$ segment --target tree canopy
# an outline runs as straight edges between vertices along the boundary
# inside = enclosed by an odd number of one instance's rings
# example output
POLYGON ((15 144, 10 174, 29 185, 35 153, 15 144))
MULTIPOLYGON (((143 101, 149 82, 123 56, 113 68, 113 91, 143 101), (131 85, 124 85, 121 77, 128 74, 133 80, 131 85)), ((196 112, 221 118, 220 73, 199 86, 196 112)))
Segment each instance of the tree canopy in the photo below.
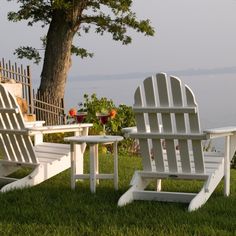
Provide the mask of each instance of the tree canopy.
MULTIPOLYGON (((148 36, 154 35, 154 31, 148 19, 142 20, 137 19, 136 13, 132 11, 133 0, 6 0, 9 1, 16 1, 19 5, 19 9, 8 13, 8 19, 15 22, 25 20, 27 21, 29 26, 32 26, 36 23, 40 23, 42 27, 48 26, 48 30, 47 34, 43 39, 43 44, 45 48, 44 61, 41 77, 41 83, 39 89, 43 92, 54 87, 54 97, 63 97, 67 74, 71 65, 71 52, 82 57, 92 56, 92 54, 85 49, 73 44, 74 35, 79 37, 84 33, 89 33, 93 31, 98 34, 110 33, 114 41, 119 41, 124 45, 131 43, 132 39, 129 33, 129 28, 148 36)), ((34 59, 37 64, 41 58, 38 52, 34 47, 28 45, 22 46, 15 51, 19 58, 27 57, 29 59, 34 59)))

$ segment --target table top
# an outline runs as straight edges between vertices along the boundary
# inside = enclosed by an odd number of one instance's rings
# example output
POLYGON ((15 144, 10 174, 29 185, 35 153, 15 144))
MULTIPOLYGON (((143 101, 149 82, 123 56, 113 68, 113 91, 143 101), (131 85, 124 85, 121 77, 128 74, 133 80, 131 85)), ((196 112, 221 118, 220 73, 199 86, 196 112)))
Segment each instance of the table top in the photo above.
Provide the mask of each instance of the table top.
POLYGON ((123 137, 121 136, 117 136, 105 135, 107 136, 99 135, 90 135, 86 136, 75 136, 64 138, 65 141, 68 141, 72 143, 85 143, 83 142, 90 143, 108 143, 117 142, 123 140, 123 137))

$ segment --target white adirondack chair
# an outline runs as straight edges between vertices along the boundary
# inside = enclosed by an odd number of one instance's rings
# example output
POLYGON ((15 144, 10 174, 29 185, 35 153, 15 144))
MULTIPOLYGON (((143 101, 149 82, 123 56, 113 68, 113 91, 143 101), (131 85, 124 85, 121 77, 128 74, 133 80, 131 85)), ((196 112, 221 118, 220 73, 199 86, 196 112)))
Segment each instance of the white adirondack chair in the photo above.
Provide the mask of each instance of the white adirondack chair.
MULTIPOLYGON (((1 154, 0 163, 0 181, 5 183, 5 184, 0 191, 4 192, 18 188, 29 187, 40 183, 71 167, 70 166, 70 146, 67 144, 60 144, 43 142, 42 133, 68 132, 75 132, 76 135, 80 134, 84 135, 88 135, 88 128, 93 124, 70 125, 50 126, 31 128, 26 128, 23 118, 17 103, 13 95, 9 92, 0 84, 0 150, 1 154), (7 177, 21 167, 28 167, 32 168, 32 172, 28 175, 20 179, 7 177), (35 135, 35 145, 33 146, 30 135, 35 135)), ((80 154, 82 155, 85 148, 85 144, 80 147, 80 154)))
POLYGON ((193 93, 187 85, 182 84, 178 78, 174 77, 167 78, 166 74, 162 73, 144 80, 143 85, 138 87, 134 95, 135 103, 133 109, 136 119, 137 129, 128 129, 129 136, 138 139, 142 158, 143 170, 136 171, 131 181, 131 188, 125 193, 121 197, 118 202, 119 207, 136 200, 151 200, 190 203, 188 209, 190 211, 196 210, 206 202, 224 176, 225 178, 225 195, 229 195, 229 178, 230 164, 229 157, 236 150, 232 145, 230 150, 230 139, 231 135, 235 138, 236 127, 229 127, 201 132, 198 114, 198 108, 193 93), (203 180, 203 188, 197 193, 169 192, 161 191, 161 179, 170 179, 203 180), (212 137, 221 137, 226 135, 226 151, 225 155, 214 152, 203 152, 202 141, 212 137), (157 180, 157 191, 151 191, 145 189, 153 178, 157 180), (165 148, 163 148, 163 142, 165 142, 165 148), (162 131, 159 129, 162 125, 162 131))

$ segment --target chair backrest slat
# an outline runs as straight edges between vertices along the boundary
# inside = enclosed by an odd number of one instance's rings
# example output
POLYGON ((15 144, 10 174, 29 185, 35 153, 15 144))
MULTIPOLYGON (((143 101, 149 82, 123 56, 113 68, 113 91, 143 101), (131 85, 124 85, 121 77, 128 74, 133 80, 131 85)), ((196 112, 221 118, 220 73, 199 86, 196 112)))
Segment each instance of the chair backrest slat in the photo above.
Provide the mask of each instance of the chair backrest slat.
POLYGON ((202 141, 205 137, 205 135, 201 133, 197 105, 192 91, 177 78, 173 77, 168 78, 164 73, 158 74, 152 78, 150 77, 143 81, 143 85, 138 87, 135 93, 135 99, 134 110, 137 126, 137 134, 133 134, 134 137, 139 138, 141 154, 143 158, 144 170, 153 170, 151 163, 153 157, 157 171, 175 173, 204 173, 205 169, 203 160, 202 141), (150 126, 150 131, 146 128, 150 126), (162 126, 163 130, 160 130, 160 126, 162 126))
MULTIPOLYGON (((4 151, 4 154, 7 156, 3 156, 8 160, 10 160, 10 156, 12 160, 16 160, 17 159, 14 148, 11 144, 11 142, 15 142, 14 141, 11 135, 10 136, 5 133, 5 132, 1 134, 1 146, 4 151)), ((0 122, 0 128, 3 129, 12 129, 10 126, 8 115, 6 112, 2 112, 4 113, 1 113, 0 122)), ((4 108, 5 106, 5 102, 8 103, 8 102, 4 96, 1 95, 3 95, 2 90, 3 92, 3 88, 1 85, 0 106, 0 107, 4 108)))
MULTIPOLYGON (((167 85, 167 79, 165 74, 158 74, 160 75, 155 77, 156 79, 158 95, 159 95, 160 107, 167 107, 171 106, 170 103, 169 91, 167 85)), ((167 157, 169 171, 172 172, 178 172, 177 163, 176 153, 175 148, 175 143, 173 139, 166 139, 165 142, 166 147, 166 151, 168 158, 167 157)), ((173 133, 173 127, 170 113, 161 113, 163 128, 163 132, 166 133, 173 133)))
POLYGON ((23 118, 18 106, 16 100, 13 95, 6 90, 1 84, 0 86, 0 111, 1 109, 0 118, 0 129, 2 130, 0 134, 0 145, 3 152, 4 157, 3 158, 9 161, 19 162, 34 163, 38 163, 37 159, 34 152, 32 143, 30 137, 26 131, 23 118))
MULTIPOLYGON (((152 151, 151 155, 153 156, 155 163, 155 165, 158 171, 164 171, 165 166, 164 163, 163 152, 161 146, 161 139, 159 138, 160 139, 155 139, 149 140, 149 142, 152 148, 151 153, 152 151)), ((154 91, 154 87, 152 78, 150 77, 144 81, 144 89, 146 101, 146 106, 149 107, 155 107, 157 106, 156 95, 156 91, 154 91)), ((160 127, 160 123, 156 112, 150 112, 152 113, 147 113, 148 115, 148 119, 150 126, 150 133, 155 132, 159 133, 161 132, 160 127)))
MULTIPOLYGON (((195 170, 197 173, 201 173, 204 172, 204 164, 203 157, 202 144, 200 140, 192 140, 192 144, 193 154, 194 158, 195 170)), ((193 133, 199 133, 200 131, 200 126, 199 117, 198 113, 194 114, 188 114, 189 118, 190 131, 193 133)), ((192 106, 195 104, 196 104, 194 95, 190 88, 187 86, 185 86, 186 90, 186 94, 187 106, 192 106)))
MULTIPOLYGON (((187 173, 191 172, 191 168, 189 154, 188 141, 186 140, 179 140, 178 144, 178 148, 180 152, 180 156, 182 164, 182 172, 187 173)), ((176 107, 181 108, 184 106, 183 99, 183 94, 181 82, 179 79, 175 78, 174 78, 172 79, 171 80, 171 87, 173 99, 173 106, 176 107)), ((177 133, 186 133, 187 130, 186 129, 185 117, 184 113, 179 113, 175 114, 176 123, 176 127, 177 133)))
MULTIPOLYGON (((141 156, 145 156, 147 158, 142 158, 143 169, 145 170, 149 170, 152 168, 151 163, 151 155, 148 139, 141 139, 143 140, 139 140, 140 149, 141 153, 141 156)), ((145 124, 145 115, 144 113, 140 113, 136 115, 136 117, 137 129, 142 132, 146 132, 147 130, 147 128, 145 124)), ((141 89, 139 86, 135 93, 135 102, 134 107, 142 107, 143 105, 143 97, 141 89)))
MULTIPOLYGON (((19 147, 20 152, 21 152, 25 162, 28 162, 37 163, 37 161, 33 148, 31 140, 28 134, 25 134, 21 135, 17 135, 15 136, 18 141, 19 147)), ((17 129, 24 130, 25 128, 25 126, 23 118, 21 112, 17 112, 19 113, 15 113, 12 117, 13 127, 20 127, 17 129)), ((18 105, 15 98, 10 94, 9 93, 9 97, 11 101, 11 106, 16 107, 18 107, 18 105)))

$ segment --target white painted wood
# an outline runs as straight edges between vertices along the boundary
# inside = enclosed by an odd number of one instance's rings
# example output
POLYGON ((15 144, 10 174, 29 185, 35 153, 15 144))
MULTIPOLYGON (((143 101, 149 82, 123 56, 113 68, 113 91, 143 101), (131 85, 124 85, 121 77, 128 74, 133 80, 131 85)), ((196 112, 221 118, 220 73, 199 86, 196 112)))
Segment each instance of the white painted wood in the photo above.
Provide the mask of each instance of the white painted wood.
MULTIPOLYGON (((194 156, 195 166, 195 171, 199 173, 205 172, 204 171, 203 152, 202 145, 201 141, 192 140, 192 144, 194 156)), ((189 114, 189 119, 190 131, 193 133, 200 133, 200 126, 198 113, 196 114, 189 114)), ((195 103, 195 98, 192 91, 191 90, 188 86, 185 86, 186 98, 187 106, 197 106, 196 101, 195 103)))
POLYGON ((31 128, 42 127, 45 123, 45 121, 41 121, 37 120, 38 121, 28 121, 26 122, 25 120, 25 127, 27 128, 31 128))
MULTIPOLYGON (((143 169, 145 170, 149 170, 151 167, 151 153, 150 153, 148 140, 144 140, 139 140, 140 149, 141 153, 142 156, 146 156, 145 160, 143 157, 142 161, 143 169)), ((147 128, 146 122, 145 119, 145 114, 138 113, 135 117, 138 131, 140 132, 144 131, 145 132, 147 128)), ((144 105, 144 99, 142 94, 141 87, 138 87, 136 91, 134 96, 135 98, 134 108, 137 107, 143 107, 144 105)))
POLYGON ((183 179, 187 180, 190 179, 194 179, 203 180, 208 178, 208 175, 206 174, 195 174, 181 173, 183 174, 176 172, 171 173, 169 172, 162 172, 144 171, 136 171, 136 174, 140 175, 140 176, 145 179, 154 178, 166 179, 164 178, 173 179, 183 179))
POLYGON ((116 142, 123 140, 123 138, 122 136, 118 136, 106 135, 107 136, 99 135, 90 135, 86 136, 76 136, 68 137, 64 138, 64 140, 71 143, 75 143, 79 144, 88 143, 93 144, 102 143, 104 144, 116 142))
MULTIPOLYGON (((83 174, 84 170, 84 163, 83 159, 84 159, 83 155, 85 151, 86 147, 86 143, 82 143, 84 144, 76 145, 75 146, 75 155, 76 161, 75 159, 76 167, 76 174, 83 174)), ((89 127, 85 126, 81 129, 81 128, 74 132, 74 136, 86 136, 88 135, 89 127)))
POLYGON ((95 161, 94 159, 95 163, 95 172, 96 180, 96 184, 99 184, 99 179, 97 177, 99 174, 99 164, 98 149, 98 144, 96 144, 95 147, 95 161))
MULTIPOLYGON (((170 98, 169 94, 170 92, 167 83, 167 78, 166 74, 160 74, 156 76, 156 80, 157 88, 160 104, 161 107, 168 107, 171 105, 170 102, 170 98)), ((168 159, 168 166, 171 172, 172 171, 177 171, 177 165, 175 149, 175 144, 173 139, 165 139, 165 142, 168 159)), ((171 114, 161 113, 162 118, 163 132, 164 133, 168 133, 172 134, 173 132, 173 125, 171 119, 171 114)))
POLYGON ((143 159, 143 170, 135 172, 131 182, 131 186, 129 190, 122 195, 118 202, 118 206, 123 206, 135 200, 151 200, 166 201, 189 202, 188 210, 191 211, 195 210, 202 206, 209 198, 223 177, 225 177, 225 195, 229 195, 229 186, 230 174, 229 164, 233 154, 236 149, 236 127, 227 127, 208 130, 201 132, 197 104, 193 93, 189 87, 181 82, 178 78, 172 76, 168 79, 166 74, 162 73, 144 80, 143 85, 139 86, 135 93, 135 103, 133 109, 136 117, 137 127, 131 127, 124 130, 126 136, 138 139, 140 143, 141 155, 143 159), (165 192, 161 191, 161 187, 160 180, 169 179, 203 180, 203 184, 202 189, 197 193, 193 193, 165 192), (225 154, 214 152, 209 152, 203 153, 202 146, 202 140, 218 137, 226 137, 226 144, 225 154), (157 180, 158 185, 157 191, 147 191, 145 189, 151 180, 157 180), (158 128, 163 125, 163 132, 158 128), (163 141, 165 142, 165 146, 159 144, 163 141))
POLYGON ((229 196, 230 192, 230 156, 229 158, 230 152, 230 136, 227 136, 225 139, 225 151, 224 168, 224 184, 225 182, 224 187, 224 192, 225 196, 229 196))
POLYGON ((205 134, 185 133, 175 133, 177 134, 171 133, 167 133, 145 132, 135 132, 137 133, 132 133, 131 132, 130 137, 142 139, 152 138, 161 139, 179 139, 186 140, 184 139, 199 140, 206 140, 207 138, 205 134))
POLYGON ((236 149, 236 127, 232 127, 234 126, 230 127, 225 127, 213 129, 210 129, 204 130, 204 133, 206 133, 207 137, 212 139, 215 138, 225 137, 229 136, 230 138, 229 156, 229 160, 231 161, 235 153, 236 149))
POLYGON ((114 142, 113 146, 114 154, 114 184, 115 190, 118 190, 118 147, 117 149, 118 142, 114 142))
POLYGON ((92 124, 85 124, 82 126, 72 126, 42 127, 42 121, 29 123, 30 122, 25 123, 14 96, 10 93, 0 84, 0 148, 2 149, 3 157, 0 161, 0 177, 6 180, 8 175, 16 171, 21 167, 31 167, 32 171, 29 175, 9 183, 2 187, 0 191, 3 192, 9 191, 18 188, 22 188, 32 186, 40 183, 71 167, 70 158, 70 150, 69 145, 62 144, 44 143, 42 139, 42 134, 44 133, 76 131, 80 130, 81 134, 85 128, 86 131, 92 124), (36 135, 36 141, 34 147, 31 141, 30 135, 36 135), (30 131, 31 127, 34 131, 30 131))
MULTIPOLYGON (((76 173, 74 169, 72 169, 71 173, 72 189, 74 189, 75 185, 75 180, 78 179, 90 179, 90 189, 92 193, 96 193, 96 183, 99 183, 99 179, 113 179, 114 181, 114 187, 117 191, 118 189, 118 154, 117 145, 119 141, 123 140, 123 136, 114 136, 106 135, 108 136, 96 135, 90 135, 86 136, 78 136, 68 137, 64 139, 66 141, 71 143, 72 147, 77 144, 82 144, 86 143, 90 148, 90 161, 89 166, 90 172, 91 173, 87 174, 76 173), (99 173, 99 164, 98 149, 98 145, 99 143, 104 144, 113 144, 114 154, 113 153, 114 163, 114 174, 109 174, 99 173)), ((73 167, 75 164, 75 160, 73 160, 73 167)))
POLYGON ((236 132, 231 136, 230 137, 230 154, 229 152, 230 162, 234 156, 234 155, 236 151, 236 132))
POLYGON ((96 153, 97 147, 96 149, 97 144, 94 144, 94 143, 90 145, 90 189, 92 193, 95 193, 96 191, 96 161, 98 157, 97 152, 96 153))
MULTIPOLYGON (((193 113, 195 114, 197 112, 196 107, 177 107, 179 108, 173 107, 152 107, 148 105, 145 107, 137 107, 133 108, 133 111, 136 113, 169 113, 193 113)), ((150 95, 150 92, 148 88, 147 87, 148 95, 150 95)), ((175 87, 174 90, 176 93, 175 87)))
POLYGON ((134 200, 151 200, 169 202, 176 202, 189 203, 196 195, 197 194, 189 193, 185 193, 177 192, 179 193, 165 192, 159 192, 149 191, 145 190, 147 191, 135 191, 133 192, 134 198, 134 200))
MULTIPOLYGON (((162 152, 161 142, 162 142, 160 137, 154 138, 154 136, 151 140, 152 144, 152 149, 151 151, 149 146, 149 153, 153 152, 152 153, 152 155, 154 159, 156 168, 161 171, 164 171, 163 153, 162 152)), ((144 89, 145 93, 146 105, 148 107, 157 107, 156 95, 154 90, 153 79, 150 77, 144 81, 144 89)), ((145 134, 147 140, 147 138, 146 134, 150 129, 150 133, 155 133, 160 134, 161 130, 160 129, 160 122, 158 118, 156 111, 155 113, 152 109, 149 111, 144 111, 148 114, 149 127, 147 126, 145 134)), ((160 184, 161 184, 159 181, 159 186, 157 186, 157 188, 161 188, 160 184)))
POLYGON ((75 154, 75 144, 73 143, 70 144, 71 156, 71 188, 74 189, 75 189, 75 180, 76 182, 75 178, 76 172, 75 157, 76 159, 75 154))
POLYGON ((236 126, 229 126, 227 127, 223 127, 211 129, 207 129, 203 131, 203 132, 211 134, 223 134, 221 133, 225 134, 229 134, 232 133, 232 134, 236 132, 236 126))
MULTIPOLYGON (((176 126, 176 130, 178 134, 181 133, 187 133, 187 131, 185 121, 185 111, 182 111, 182 109, 185 109, 183 101, 183 94, 181 81, 177 78, 173 77, 171 77, 171 88, 173 100, 173 105, 178 108, 182 112, 175 114, 176 126)), ((180 152, 181 164, 182 171, 185 173, 191 173, 190 164, 188 141, 183 139, 177 138, 180 152)), ((190 108, 193 109, 195 114, 197 111, 196 107, 190 108)), ((189 140, 192 137, 188 137, 189 140)))
MULTIPOLYGON (((103 179, 114 179, 114 174, 107 174, 101 173, 103 174, 96 174, 95 177, 96 175, 96 180, 103 179)), ((74 178, 79 179, 90 179, 91 175, 90 177, 90 174, 77 174, 79 175, 75 175, 74 178)))

